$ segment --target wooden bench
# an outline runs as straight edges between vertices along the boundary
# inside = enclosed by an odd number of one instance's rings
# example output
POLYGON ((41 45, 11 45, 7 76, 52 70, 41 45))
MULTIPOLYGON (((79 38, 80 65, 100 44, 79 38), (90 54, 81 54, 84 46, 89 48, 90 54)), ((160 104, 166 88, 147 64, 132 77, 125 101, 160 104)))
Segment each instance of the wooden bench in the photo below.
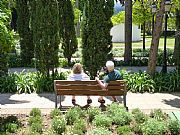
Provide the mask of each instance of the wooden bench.
POLYGON ((123 100, 124 106, 128 111, 128 109, 126 105, 126 93, 127 95, 126 86, 126 81, 122 80, 112 81, 108 84, 107 90, 102 90, 102 89, 97 82, 98 81, 93 80, 85 81, 76 81, 58 80, 54 80, 55 98, 55 108, 57 108, 58 100, 58 95, 60 98, 60 110, 62 107, 61 100, 61 96, 64 95, 71 95, 92 96, 123 96, 123 100))

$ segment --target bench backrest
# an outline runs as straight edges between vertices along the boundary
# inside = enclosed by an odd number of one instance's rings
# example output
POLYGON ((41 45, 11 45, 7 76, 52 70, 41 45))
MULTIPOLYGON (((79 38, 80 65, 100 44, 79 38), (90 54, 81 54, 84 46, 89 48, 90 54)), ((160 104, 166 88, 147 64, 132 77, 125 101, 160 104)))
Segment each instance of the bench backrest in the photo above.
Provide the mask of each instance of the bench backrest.
POLYGON ((122 80, 111 81, 108 85, 107 89, 106 91, 101 88, 97 82, 98 81, 93 80, 85 81, 76 81, 58 80, 54 80, 54 85, 55 91, 57 95, 92 95, 109 96, 120 96, 126 94, 126 81, 122 80))

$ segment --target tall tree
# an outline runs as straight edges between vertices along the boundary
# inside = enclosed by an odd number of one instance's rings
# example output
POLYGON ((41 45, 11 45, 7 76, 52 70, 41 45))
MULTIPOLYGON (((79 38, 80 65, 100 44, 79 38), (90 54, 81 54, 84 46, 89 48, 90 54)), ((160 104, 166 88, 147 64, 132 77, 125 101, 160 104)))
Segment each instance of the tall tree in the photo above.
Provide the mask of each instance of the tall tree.
POLYGON ((175 45, 175 50, 178 50, 175 52, 177 52, 176 56, 177 62, 177 68, 179 75, 180 73, 180 9, 176 9, 176 30, 175 45))
POLYGON ((113 14, 113 10, 114 2, 110 0, 86 0, 85 7, 84 6, 83 20, 82 39, 82 52, 83 58, 82 56, 83 65, 85 66, 85 70, 89 71, 91 78, 93 78, 96 76, 97 72, 105 63, 109 58, 107 57, 110 57, 110 52, 112 48, 112 38, 110 35, 110 30, 112 27, 111 17, 113 14))
POLYGON ((155 74, 156 68, 157 55, 158 51, 159 41, 161 35, 162 29, 163 17, 165 9, 165 0, 161 0, 160 5, 160 9, 157 11, 156 16, 154 28, 151 44, 150 50, 150 54, 149 59, 147 72, 152 76, 156 75, 155 74))
POLYGON ((53 73, 55 68, 58 66, 58 62, 59 36, 59 17, 58 4, 57 0, 41 0, 35 1, 37 0, 32 0, 30 1, 31 21, 31 26, 33 34, 33 42, 35 46, 35 54, 37 69, 42 73, 45 75, 49 76, 50 71, 51 69, 53 73))
POLYGON ((124 60, 127 64, 128 63, 132 60, 132 0, 127 0, 125 3, 125 47, 124 56, 124 60))
POLYGON ((16 0, 18 18, 17 19, 18 32, 20 37, 20 41, 21 53, 22 66, 27 66, 31 64, 32 59, 34 56, 34 48, 32 35, 32 31, 31 31, 29 26, 30 18, 28 3, 29 0, 16 0))
POLYGON ((143 50, 145 50, 145 41, 146 35, 145 37, 146 29, 146 22, 151 21, 151 14, 149 8, 151 3, 147 0, 139 0, 135 2, 133 6, 133 23, 140 25, 142 25, 143 29, 143 50))
POLYGON ((7 6, 8 5, 6 0, 1 0, 0 3, 0 8, 1 6, 0 13, 0 78, 3 74, 4 75, 8 73, 8 66, 7 53, 10 51, 11 47, 14 43, 13 32, 9 30, 8 26, 8 22, 10 22, 10 13, 7 6))
POLYGON ((70 65, 72 56, 77 50, 78 45, 76 35, 74 21, 74 14, 72 5, 70 0, 59 0, 59 5, 60 21, 60 32, 62 44, 63 53, 65 58, 67 58, 68 62, 69 66, 70 65))

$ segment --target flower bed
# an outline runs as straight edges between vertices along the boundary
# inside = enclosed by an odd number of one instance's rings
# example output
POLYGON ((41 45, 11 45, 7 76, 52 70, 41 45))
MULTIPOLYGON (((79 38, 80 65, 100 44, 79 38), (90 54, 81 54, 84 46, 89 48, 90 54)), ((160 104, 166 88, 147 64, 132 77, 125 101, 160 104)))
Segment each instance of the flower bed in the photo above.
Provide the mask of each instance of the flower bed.
POLYGON ((91 135, 135 135, 176 135, 180 134, 180 122, 170 119, 167 114, 163 113, 160 109, 152 110, 149 115, 145 114, 138 109, 135 109, 130 112, 126 112, 125 108, 115 103, 107 106, 106 111, 102 112, 99 108, 95 107, 91 107, 86 110, 82 110, 81 108, 77 107, 70 108, 67 112, 63 114, 59 109, 55 109, 51 111, 50 115, 42 115, 40 110, 36 108, 32 109, 29 115, 5 116, 0 117, 0 134, 8 135, 9 134, 17 135, 21 134, 26 135, 37 135, 41 134, 46 135, 60 135, 58 134, 67 135, 71 135, 75 134, 82 135, 86 134, 91 135))

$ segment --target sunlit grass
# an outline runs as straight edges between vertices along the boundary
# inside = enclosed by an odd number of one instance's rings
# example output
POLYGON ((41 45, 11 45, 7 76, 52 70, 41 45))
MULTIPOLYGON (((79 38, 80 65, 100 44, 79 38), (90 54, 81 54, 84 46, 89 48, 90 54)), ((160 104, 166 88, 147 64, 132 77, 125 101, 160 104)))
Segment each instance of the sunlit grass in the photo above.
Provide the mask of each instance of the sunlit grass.
MULTIPOLYGON (((173 37, 174 38, 170 37, 167 37, 167 42, 166 40, 167 44, 166 43, 167 47, 168 48, 173 48, 175 43, 175 38, 173 37)), ((143 43, 142 38, 140 42, 133 42, 132 45, 133 48, 143 48, 143 43)), ((152 38, 151 36, 147 36, 146 39, 145 46, 146 48, 150 48, 150 46, 152 38)), ((113 47, 119 47, 122 48, 120 47, 124 48, 125 44, 126 43, 113 43, 113 47)), ((164 44, 164 37, 161 37, 160 39, 159 48, 163 48, 164 44)), ((78 38, 78 43, 80 47, 82 43, 81 41, 81 38, 78 38)))
MULTIPOLYGON (((167 42, 166 46, 167 44, 167 48, 173 48, 175 43, 175 38, 173 38, 167 37, 167 41, 165 42, 167 42)), ((132 43, 132 47, 137 48, 143 48, 143 41, 142 40, 139 42, 134 42, 132 43)), ((152 38, 151 37, 147 37, 146 39, 145 46, 146 48, 150 48, 151 40, 152 38)), ((113 43, 113 47, 124 47, 125 45, 125 43, 113 43)), ((164 37, 161 37, 160 40, 159 44, 159 48, 163 48, 164 44, 164 37)))

